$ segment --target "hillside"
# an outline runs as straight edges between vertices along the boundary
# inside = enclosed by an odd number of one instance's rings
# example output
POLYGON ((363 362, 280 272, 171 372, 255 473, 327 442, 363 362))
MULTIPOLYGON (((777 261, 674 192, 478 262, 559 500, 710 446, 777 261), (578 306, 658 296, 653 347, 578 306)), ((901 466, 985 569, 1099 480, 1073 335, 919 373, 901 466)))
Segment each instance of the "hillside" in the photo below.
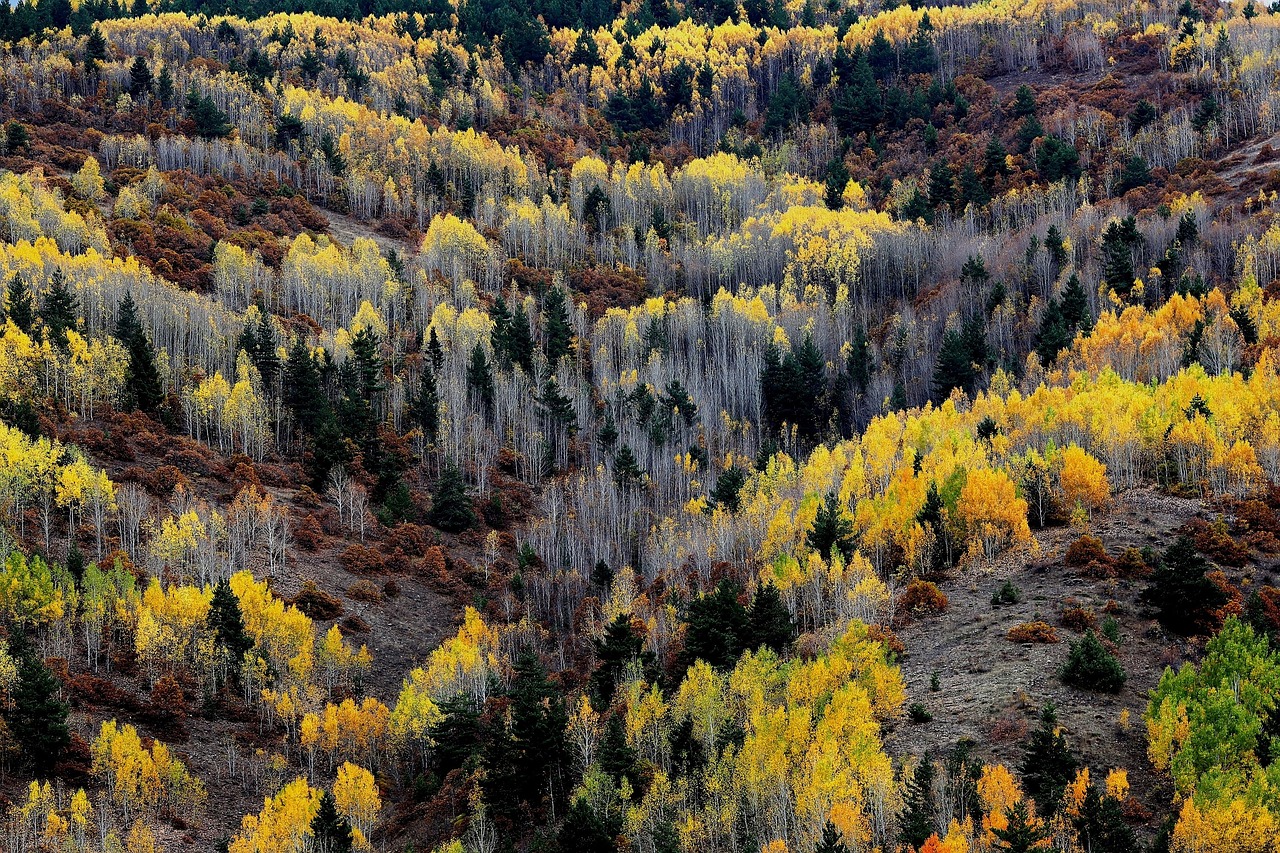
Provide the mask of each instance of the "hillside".
POLYGON ((946 6, 801 0, 255 2, 232 12, 201 0, 23 0, 0 11, 0 851, 19 853, 216 850, 238 853, 694 853, 1275 851, 1280 842, 1280 224, 1277 220, 1280 12, 1252 3, 979 2, 946 6))

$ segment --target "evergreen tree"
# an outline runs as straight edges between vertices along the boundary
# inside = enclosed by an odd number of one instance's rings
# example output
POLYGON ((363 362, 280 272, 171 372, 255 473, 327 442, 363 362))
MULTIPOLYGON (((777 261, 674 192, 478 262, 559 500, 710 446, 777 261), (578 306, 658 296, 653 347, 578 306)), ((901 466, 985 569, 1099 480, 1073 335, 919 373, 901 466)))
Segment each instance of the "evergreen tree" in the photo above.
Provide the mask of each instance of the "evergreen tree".
POLYGON ((312 848, 318 853, 350 853, 353 849, 353 833, 350 824, 346 818, 338 813, 335 800, 331 792, 325 790, 321 796, 319 805, 310 825, 312 837, 312 848))
POLYGON ((162 68, 157 81, 157 97, 161 104, 167 107, 173 100, 175 92, 175 87, 171 72, 167 66, 162 68))
POLYGON ((932 168, 929 179, 929 205, 936 210, 941 207, 950 207, 954 198, 954 174, 949 164, 945 161, 939 161, 932 168))
POLYGON ((474 760, 481 752, 481 724, 480 715, 468 694, 459 694, 442 702, 440 706, 441 718, 430 728, 430 738, 435 745, 432 752, 434 771, 442 778, 454 769, 470 769, 474 760))
POLYGON ((935 806, 934 783, 936 776, 936 770, 931 756, 927 751, 919 763, 912 779, 906 790, 903 811, 899 819, 900 837, 903 843, 919 849, 935 831, 934 822, 935 806))
POLYGON ((553 366, 570 351, 572 335, 566 304, 566 295, 559 286, 549 289, 544 299, 543 311, 544 315, 544 352, 548 361, 553 366))
POLYGON ((1017 119, 1036 114, 1038 107, 1034 92, 1028 85, 1022 84, 1015 92, 1015 97, 1010 112, 1017 119))
POLYGON ((633 789, 638 789, 639 777, 636 751, 627 743, 626 732, 623 722, 623 711, 619 710, 611 715, 605 725, 599 748, 598 758, 600 769, 620 786, 624 779, 629 781, 633 789))
POLYGON ((1141 848, 1133 831, 1126 821, 1119 800, 1099 791, 1096 785, 1089 785, 1077 815, 1071 820, 1079 837, 1081 848, 1092 853, 1138 853, 1141 848))
POLYGON ((225 650, 233 675, 238 678, 244 655, 254 647, 254 642, 246 631, 239 602, 231 588, 228 580, 224 578, 215 586, 207 617, 207 623, 214 636, 214 641, 217 646, 225 650))
POLYGON ((643 478, 644 473, 639 467, 638 462, 630 446, 623 444, 614 455, 614 476, 617 483, 622 486, 629 486, 637 484, 643 478))
POLYGON ((434 369, 428 364, 423 366, 419 382, 419 390, 414 402, 414 410, 417 420, 423 431, 424 439, 429 443, 434 444, 438 438, 439 430, 439 397, 434 369))
POLYGON ((330 417, 330 406, 325 394, 320 372, 305 341, 298 336, 290 347, 284 368, 283 399, 304 435, 313 435, 317 433, 322 423, 330 417))
POLYGON ((1042 365, 1049 366, 1063 349, 1069 347, 1074 337, 1057 301, 1051 298, 1046 305, 1037 336, 1036 351, 1042 365))
POLYGON ((585 797, 577 797, 573 802, 556 838, 559 853, 614 853, 614 844, 604 824, 597 815, 585 797))
POLYGON ((48 777, 70 744, 70 734, 67 723, 69 707, 57 697, 61 684, 53 673, 38 656, 24 635, 20 631, 10 636, 10 650, 17 663, 17 682, 10 697, 11 705, 5 716, 13 741, 20 749, 38 777, 48 777))
POLYGON ((130 93, 135 98, 139 98, 148 93, 153 80, 153 76, 145 57, 139 54, 130 67, 130 93))
POLYGON ((850 174, 842 158, 837 158, 832 160, 828 167, 825 183, 825 193, 824 200, 827 207, 832 210, 839 210, 844 206, 843 193, 850 179, 850 174))
POLYGON ((508 357, 512 363, 521 367, 527 375, 532 375, 534 368, 533 360, 534 348, 534 343, 527 316, 522 306, 517 306, 512 312, 505 339, 508 357))
POLYGON ((1121 194, 1132 189, 1144 186, 1150 182, 1151 176, 1146 160, 1137 153, 1126 160, 1119 178, 1118 190, 1121 194))
POLYGON ((437 334, 436 328, 433 325, 430 330, 427 348, 427 352, 434 370, 438 372, 442 369, 444 362, 444 357, 443 348, 437 334))
POLYGON ((997 176, 1005 176, 1008 172, 1007 153, 999 138, 993 135, 985 148, 984 155, 983 173, 989 187, 997 176))
POLYGON ((1040 716, 1040 725, 1030 736, 1020 770, 1024 788, 1028 796, 1033 798, 1039 810, 1046 814, 1056 813, 1066 787, 1074 777, 1079 767, 1078 761, 1071 752, 1064 736, 1058 727, 1055 709, 1051 703, 1045 705, 1040 716))
POLYGON ((186 108, 188 118, 193 122, 195 135, 208 139, 222 138, 230 135, 233 129, 226 114, 219 109, 209 95, 200 95, 193 87, 187 95, 186 108))
POLYGON ((850 853, 850 848, 844 843, 840 833, 831 821, 827 820, 824 827, 822 836, 813 853, 850 853))
POLYGON ((952 328, 946 332, 936 362, 933 384, 936 399, 944 400, 955 387, 967 393, 973 393, 989 359, 981 315, 976 314, 967 320, 960 329, 952 328))
POLYGON ((1090 315, 1088 304, 1088 298, 1077 276, 1073 274, 1068 280, 1061 293, 1061 311, 1063 318, 1069 329, 1089 332, 1092 327, 1092 319, 1090 315))
POLYGON ((6 150, 11 156, 28 150, 30 145, 30 135, 25 125, 15 120, 11 120, 5 127, 6 150))
POLYGON ((792 617, 776 587, 771 583, 764 583, 757 587, 751 604, 747 634, 749 638, 747 645, 751 650, 766 647, 781 656, 789 650, 796 637, 796 626, 792 617))
POLYGON ((100 62, 106 59, 107 42, 97 27, 95 25, 90 31, 86 44, 86 57, 100 62))
POLYGON ((1034 817, 1024 799, 1012 806, 1007 816, 1007 828, 992 830, 997 840, 993 849, 1010 853, 1031 853, 1043 849, 1043 842, 1049 838, 1049 834, 1034 817))
POLYGON ((1151 577, 1151 583, 1142 594, 1142 601, 1158 609, 1157 618, 1166 629, 1175 633, 1187 635, 1212 628, 1213 612, 1227 603, 1227 594, 1207 576, 1210 566, 1206 560, 1198 554, 1192 539, 1184 533, 1166 550, 1151 577))
POLYGON ((1111 693, 1117 693, 1122 689, 1126 679, 1125 671, 1117 659, 1102 644, 1090 628, 1079 642, 1072 642, 1068 660, 1061 674, 1063 682, 1078 689, 1111 693))
POLYGON ((1132 134, 1136 134, 1157 119, 1157 112, 1154 106, 1145 98, 1138 101, 1128 115, 1129 128, 1132 134))
POLYGON ((860 133, 871 134, 882 119, 883 109, 880 90, 867 55, 863 50, 857 50, 851 73, 837 94, 832 105, 832 116, 840 133, 846 137, 853 137, 860 133))
POLYGON ((859 393, 865 393, 870 383, 873 359, 870 343, 865 327, 860 325, 855 329, 847 362, 847 371, 854 386, 859 393))
POLYGON ((741 509, 740 492, 746 481, 746 472, 735 465, 723 470, 719 475, 709 497, 713 506, 722 508, 735 515, 741 509))
POLYGON ((124 402, 126 406, 151 414, 158 413, 164 401, 164 392, 155 359, 155 353, 139 319, 136 305, 130 293, 126 293, 118 308, 116 336, 128 352, 129 360, 124 390, 124 402))
POLYGON ((847 561, 852 556, 854 545, 854 529, 852 521, 845 512, 835 492, 829 492, 819 507, 813 524, 806 536, 807 544, 824 559, 830 559, 833 550, 838 553, 847 561))
POLYGON ((572 402, 560 389, 555 376, 551 374, 544 383, 538 402, 543 414, 552 425, 552 434, 555 435, 557 430, 562 429, 571 437, 577 434, 579 428, 575 410, 572 402))
POLYGON ((491 412, 495 401, 495 390, 493 373, 482 346, 478 341, 472 351, 466 374, 466 379, 469 395, 473 403, 478 403, 482 410, 487 414, 491 412))
POLYGON ((985 207, 991 200, 990 194, 984 185, 972 163, 966 163, 963 168, 958 179, 959 199, 961 207, 971 204, 978 208, 985 207))
POLYGON ((65 352, 68 344, 67 332, 77 329, 78 300, 70 290, 61 269, 55 269, 51 277, 50 292, 46 295, 41 311, 41 318, 49 340, 65 352))
POLYGON ((431 508, 426 517, 428 523, 442 530, 457 533, 467 529, 475 524, 476 518, 462 473, 457 466, 450 462, 445 464, 433 495, 431 508))
POLYGON ((1068 263, 1068 257, 1063 236, 1057 225, 1050 225, 1044 243, 1045 247, 1054 266, 1055 274, 1063 268, 1068 263))
POLYGON ((1133 251, 1140 244, 1142 239, 1136 228, 1136 220, 1132 215, 1123 219, 1111 221, 1104 231, 1102 239, 1102 248, 1105 284, 1123 297, 1128 295, 1135 283, 1135 275, 1133 259, 1133 251))
POLYGON ((33 296, 22 277, 15 273, 7 285, 5 316, 10 320, 21 330, 28 335, 33 332, 36 315, 33 296))
POLYGON ((701 659, 716 669, 726 671, 732 668, 744 650, 750 627, 747 609, 739 602, 740 587, 728 579, 720 580, 716 590, 689 601, 687 608, 687 625, 684 654, 687 665, 701 659))
POLYGON ((595 650, 599 663, 591 678, 591 690, 605 707, 611 703, 619 679, 625 675, 628 666, 635 660, 644 668, 651 668, 656 660, 653 653, 644 650, 644 639, 633 631, 630 614, 619 614, 606 627, 603 639, 594 641, 595 650))

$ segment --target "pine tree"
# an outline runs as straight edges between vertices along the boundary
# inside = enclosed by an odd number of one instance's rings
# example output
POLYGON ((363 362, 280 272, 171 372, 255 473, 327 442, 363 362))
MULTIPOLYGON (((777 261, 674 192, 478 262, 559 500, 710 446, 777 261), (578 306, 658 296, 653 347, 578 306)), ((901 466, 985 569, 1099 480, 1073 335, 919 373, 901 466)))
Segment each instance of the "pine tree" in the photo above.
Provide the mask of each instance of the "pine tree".
POLYGON ((116 334, 128 353, 129 361, 124 392, 126 406, 151 414, 158 414, 165 398, 160 376, 155 361, 155 353, 138 317, 137 308, 129 292, 119 306, 117 319, 116 334))
POLYGON ((1015 93, 1015 97, 1010 111, 1014 117, 1021 118, 1036 114, 1038 107, 1034 92, 1028 85, 1024 84, 1019 86, 1015 93))
POLYGON ((6 293, 6 304, 5 315, 16 326, 25 333, 31 334, 34 327, 35 313, 33 296, 22 277, 15 273, 9 282, 6 293))
POLYGON ((433 369, 438 372, 443 368, 444 358, 443 348, 437 334, 436 328, 432 326, 429 335, 427 350, 433 369))
POLYGON ((1126 679, 1125 671, 1117 659, 1103 645, 1090 628, 1079 642, 1072 642, 1068 659, 1061 674, 1063 682, 1079 689, 1100 692, 1117 693, 1122 689, 1126 679))
POLYGON ((859 393, 865 393, 870 383, 873 361, 870 343, 865 327, 859 325, 855 331, 848 356, 847 371, 852 382, 859 393))
POLYGON ((623 722, 623 711, 619 710, 611 715, 606 723, 600 743, 598 758, 600 767, 619 787, 624 779, 628 780, 634 789, 638 788, 639 777, 636 751, 627 743, 626 732, 623 722))
POLYGON ((102 61, 106 59, 106 51, 107 45, 105 39, 97 27, 95 25, 90 32, 86 44, 86 56, 98 61, 102 61))
POLYGON ((482 346, 477 342, 472 351, 466 374, 466 378, 469 395, 473 403, 477 403, 486 414, 491 413, 495 398, 495 388, 492 370, 482 346))
POLYGON ((549 289, 544 299, 544 352, 549 363, 554 366, 560 358, 568 355, 571 345, 572 333, 567 310, 565 293, 559 286, 549 289))
POLYGON ((829 559, 833 550, 847 560, 852 556, 854 545, 854 526, 835 493, 828 493, 819 508, 813 524, 806 536, 807 545, 825 559, 829 559))
POLYGON ((1192 539, 1184 533, 1167 549, 1151 577, 1151 583, 1142 594, 1142 601, 1158 609, 1157 618, 1166 629, 1179 634, 1187 635, 1212 628, 1213 612, 1227 603, 1227 594, 1207 576, 1210 566, 1206 560, 1198 554, 1192 539))
POLYGON ((868 56, 863 50, 856 50, 851 74, 836 96, 832 106, 832 116, 842 136, 853 137, 860 133, 871 134, 884 116, 880 90, 868 56))
POLYGON ((352 829, 347 819, 338 813, 335 800, 331 792, 325 790, 321 796, 319 805, 310 825, 313 849, 318 853, 352 853, 354 840, 352 829))
POLYGON ((634 453, 629 445, 622 445, 614 455, 613 463, 615 481, 621 486, 631 486, 637 484, 644 477, 644 472, 640 469, 634 453))
POLYGON ((46 295, 41 311, 41 318, 49 340, 65 352, 68 344, 67 332, 77 329, 78 300, 70 290, 61 269, 55 269, 51 277, 50 292, 46 295))
POLYGON ((959 199, 961 208, 971 204, 978 208, 984 207, 992 200, 989 192, 982 182, 973 164, 967 162, 962 169, 958 179, 959 199))
POLYGON ((626 672, 627 667, 635 660, 644 668, 652 667, 655 661, 653 653, 644 650, 644 639, 633 631, 630 614, 619 614, 606 627, 603 639, 594 641, 594 646, 599 663, 591 678, 591 689, 605 707, 611 703, 618 681, 626 672))
POLYGON ((1125 162, 1119 178, 1118 192, 1123 193, 1135 188, 1144 186, 1150 182, 1151 178, 1149 167, 1145 159, 1138 154, 1134 154, 1125 162))
POLYGON ((1040 718, 1040 725, 1029 738, 1020 772, 1027 795, 1034 799, 1039 809, 1046 814, 1054 814, 1057 810, 1066 787, 1074 777, 1079 766, 1058 726, 1054 706, 1050 703, 1043 707, 1040 718))
POLYGON ((789 650, 796 637, 796 626, 792 617, 776 587, 771 583, 765 583, 758 586, 754 595, 749 613, 748 638, 747 647, 751 649, 768 648, 780 656, 789 650))
POLYGON ((1042 844, 1050 835, 1034 818, 1025 800, 1019 800, 1010 810, 1007 816, 1007 828, 992 830, 997 840, 993 849, 1010 853, 1031 853, 1043 849, 1042 844))
POLYGON ((512 312, 506 335, 506 341, 508 357, 512 363, 522 368, 526 374, 532 375, 534 369, 533 356, 535 347, 527 316, 522 306, 517 306, 512 312))
POLYGON ((560 853, 614 853, 614 843, 606 828, 584 796, 573 801, 565 820, 556 837, 557 846, 560 853))
POLYGON ((25 125, 15 120, 11 120, 5 128, 6 151, 11 155, 28 150, 30 145, 30 135, 25 125))
POLYGON ((11 706, 5 716, 14 743, 22 749, 25 758, 38 777, 48 777, 70 744, 70 734, 67 723, 69 707, 57 697, 61 684, 53 673, 38 656, 24 635, 19 632, 10 637, 10 652, 17 660, 18 679, 11 696, 11 706))
POLYGON ((428 363, 423 366, 419 382, 419 390, 414 402, 414 411, 418 423, 422 428, 425 441, 432 445, 436 442, 439 432, 439 395, 434 371, 428 363))
POLYGON ((1036 352, 1043 366, 1050 366, 1062 350, 1070 346, 1073 339, 1073 334, 1069 325, 1066 321, 1057 300, 1051 298, 1046 305, 1036 340, 1036 352))
POLYGON ((750 630, 749 615, 746 609, 739 601, 740 586, 725 578, 718 585, 716 590, 692 600, 687 607, 687 626, 684 654, 688 665, 699 659, 720 670, 730 670, 743 652, 750 630))
POLYGON ((304 435, 313 435, 317 433, 322 423, 330 418, 330 406, 325 394, 320 372, 304 340, 298 336, 290 347, 284 368, 283 391, 284 402, 292 413, 295 421, 304 435))
POLYGON ((254 647, 254 642, 246 632, 239 602, 231 588, 228 580, 224 578, 215 586, 207 618, 207 623, 214 636, 215 645, 224 649, 234 677, 238 678, 244 655, 254 647))
POLYGON ((1073 274, 1063 288, 1061 294, 1061 311, 1063 318, 1069 329, 1088 332, 1092 329, 1092 319, 1090 315, 1088 304, 1088 298, 1077 276, 1073 274))
POLYGON ((186 109, 188 116, 194 124, 194 134, 206 139, 222 138, 230 135, 233 129, 226 114, 219 109, 209 95, 200 95, 194 88, 187 94, 186 109))
POLYGON ((1007 153, 999 138, 993 135, 986 146, 984 153, 984 160, 983 173, 989 188, 996 176, 1002 176, 1008 174, 1007 153))
POLYGON ((849 847, 844 842, 840 833, 832 822, 827 820, 824 827, 822 836, 813 853, 850 853, 849 847))
POLYGON ((1123 297, 1131 291, 1135 283, 1135 274, 1132 254, 1133 250, 1142 239, 1136 230, 1136 220, 1130 216, 1122 220, 1113 220, 1105 229, 1102 240, 1104 279, 1108 287, 1114 290, 1123 297))
POLYGON ((157 97, 161 104, 167 107, 173 100, 175 92, 175 87, 172 75, 167 65, 161 69, 157 82, 157 97))
POLYGON ((949 164, 945 161, 938 161, 930 171, 928 192, 930 206, 936 210, 941 207, 950 207, 954 199, 954 174, 949 164))
POLYGON ((931 755, 926 751, 925 755, 921 758, 911 782, 906 789, 904 807, 899 819, 900 837, 903 843, 919 849, 935 831, 934 823, 935 805, 934 785, 936 770, 931 755))
POLYGON ((1090 785, 1085 794, 1084 800, 1072 822, 1078 835, 1081 848, 1092 853, 1137 853, 1141 848, 1133 831, 1126 821, 1119 801, 1110 795, 1099 792, 1097 786, 1090 785))
POLYGON ((828 167, 825 182, 825 191, 824 200, 827 207, 832 210, 839 210, 844 206, 843 193, 850 179, 850 174, 842 158, 832 159, 828 167))
POLYGON ((135 98, 139 98, 149 92, 153 78, 150 68, 144 56, 138 55, 130 67, 130 93, 135 98))
POLYGON ((445 465, 433 494, 432 505, 426 517, 428 523, 442 530, 455 533, 463 531, 475 524, 476 518, 462 473, 458 467, 450 462, 445 465))
POLYGON ((736 465, 723 470, 718 476, 714 487, 709 495, 712 506, 721 508, 735 515, 741 508, 740 492, 746 481, 746 472, 736 465))
POLYGON ((538 401, 544 416, 552 423, 553 431, 562 429, 571 437, 576 435, 579 427, 572 401, 560 390, 556 377, 552 375, 547 378, 538 401))

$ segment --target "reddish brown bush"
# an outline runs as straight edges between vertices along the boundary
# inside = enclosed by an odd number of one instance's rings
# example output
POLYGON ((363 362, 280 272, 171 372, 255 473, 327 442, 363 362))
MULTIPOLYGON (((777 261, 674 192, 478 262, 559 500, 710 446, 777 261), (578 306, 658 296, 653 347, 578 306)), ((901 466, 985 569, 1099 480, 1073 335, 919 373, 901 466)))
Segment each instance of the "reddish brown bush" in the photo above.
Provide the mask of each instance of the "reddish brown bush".
POLYGON ((1188 520, 1178 531, 1191 537, 1197 550, 1212 561, 1222 565, 1237 567, 1245 565, 1249 558, 1248 548, 1231 537, 1226 522, 1220 519, 1212 524, 1202 519, 1194 518, 1188 520))
POLYGON ((1016 643, 1034 643, 1049 644, 1058 643, 1059 639, 1055 629, 1050 625, 1042 621, 1034 621, 1017 624, 1007 632, 1007 639, 1016 643))
POLYGON ((882 643, 889 652, 896 656, 900 657, 906 653, 905 643, 890 629, 880 625, 869 625, 867 631, 868 639, 882 643))
POLYGON ((1234 525, 1237 530, 1243 532, 1267 532, 1273 534, 1280 534, 1280 518, 1268 504, 1260 500, 1248 500, 1236 502, 1233 507, 1235 516, 1234 525))
POLYGON ((341 558, 344 567, 350 572, 354 574, 368 575, 381 573, 386 569, 385 560, 381 553, 363 545, 353 544, 344 551, 341 558))
POLYGON ((360 579, 347 588, 346 593, 349 597, 358 601, 363 601, 369 603, 381 603, 383 596, 382 591, 377 585, 370 581, 365 579, 360 579))
POLYGON ((948 610, 949 602, 947 596, 941 591, 935 583, 914 578, 907 586, 905 590, 899 597, 897 604, 899 611, 914 616, 923 616, 940 614, 948 610))
POLYGON ((343 611, 343 605, 341 601, 332 595, 318 587, 314 581, 306 580, 298 593, 290 602, 310 618, 320 620, 328 620, 338 617, 343 611))
POLYGON ((186 696, 183 690, 173 676, 167 675, 157 681, 152 689, 149 704, 149 711, 152 717, 158 721, 174 726, 181 726, 189 713, 186 696))
POLYGON ((1096 537, 1085 534, 1070 545, 1064 557, 1064 564, 1069 567, 1079 569, 1088 568, 1096 564, 1109 571, 1113 562, 1107 554, 1102 542, 1096 537))
POLYGON ((1060 624, 1064 627, 1077 633, 1083 633, 1087 630, 1096 628, 1096 616, 1092 611, 1077 605, 1067 607, 1060 616, 1060 624))
POLYGON ((76 700, 86 705, 130 711, 136 711, 139 706, 139 701, 133 693, 120 687, 110 680, 90 674, 84 673, 72 677, 67 683, 68 692, 76 700))
POLYGON ((1114 569, 1116 576, 1124 578, 1133 578, 1144 577, 1150 574, 1151 568, 1147 563, 1139 549, 1131 547, 1125 550, 1115 562, 1114 569))

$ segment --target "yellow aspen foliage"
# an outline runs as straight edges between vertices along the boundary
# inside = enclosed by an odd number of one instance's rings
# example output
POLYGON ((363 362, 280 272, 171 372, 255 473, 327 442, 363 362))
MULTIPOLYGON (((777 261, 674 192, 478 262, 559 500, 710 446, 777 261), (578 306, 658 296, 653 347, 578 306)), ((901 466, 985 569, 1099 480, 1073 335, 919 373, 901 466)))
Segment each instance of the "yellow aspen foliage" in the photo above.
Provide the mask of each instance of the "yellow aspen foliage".
POLYGON ((984 814, 982 826, 985 843, 991 844, 995 837, 992 830, 1005 830, 1008 826, 1007 815, 1010 809, 1023 799, 1023 792, 1013 776, 1003 764, 990 764, 984 766, 977 785, 978 794, 983 807, 984 814))
POLYGON ((134 815, 178 814, 191 821, 203 807, 207 797, 203 784, 191 774, 183 763, 170 755, 166 745, 156 740, 149 749, 144 748, 135 727, 127 724, 120 726, 114 719, 102 723, 100 732, 91 745, 92 771, 104 784, 113 802, 127 819, 134 815))
POLYGON ((970 472, 958 501, 959 517, 971 547, 978 546, 988 559, 992 559, 1002 547, 1027 543, 1031 538, 1027 518, 1027 502, 1018 496, 1013 481, 1004 472, 987 469, 977 469, 970 472))
POLYGON ((1111 488, 1106 473, 1106 466, 1091 456, 1078 446, 1073 444, 1062 451, 1060 478, 1065 502, 1068 507, 1080 506, 1089 514, 1104 509, 1110 501, 1111 488))
POLYGON ((6 556, 0 576, 0 609, 7 619, 20 626, 36 626, 61 619, 64 612, 64 601, 62 591, 55 587, 48 565, 38 556, 27 557, 18 551, 13 551, 6 556))
POLYGON ((347 762, 339 767, 333 787, 333 794, 337 810, 347 818, 363 843, 356 845, 365 849, 372 849, 366 840, 372 831, 382 805, 377 786, 372 774, 363 767, 347 762))
POLYGON ((319 806, 321 792, 311 787, 304 778, 300 777, 288 783, 274 795, 265 799, 263 809, 256 815, 243 816, 240 830, 230 843, 228 853, 304 853, 311 835, 310 825, 319 806))
POLYGON ((72 178, 72 186, 78 196, 89 202, 98 203, 105 195, 105 182, 101 175, 100 167, 96 157, 91 156, 86 158, 81 168, 72 178))
POLYGON ((1193 797, 1184 802, 1173 832, 1170 849, 1179 853, 1212 853, 1229 850, 1245 853, 1265 853, 1274 849, 1280 839, 1275 818, 1264 808, 1248 804, 1239 798, 1220 804, 1198 805, 1193 797))

